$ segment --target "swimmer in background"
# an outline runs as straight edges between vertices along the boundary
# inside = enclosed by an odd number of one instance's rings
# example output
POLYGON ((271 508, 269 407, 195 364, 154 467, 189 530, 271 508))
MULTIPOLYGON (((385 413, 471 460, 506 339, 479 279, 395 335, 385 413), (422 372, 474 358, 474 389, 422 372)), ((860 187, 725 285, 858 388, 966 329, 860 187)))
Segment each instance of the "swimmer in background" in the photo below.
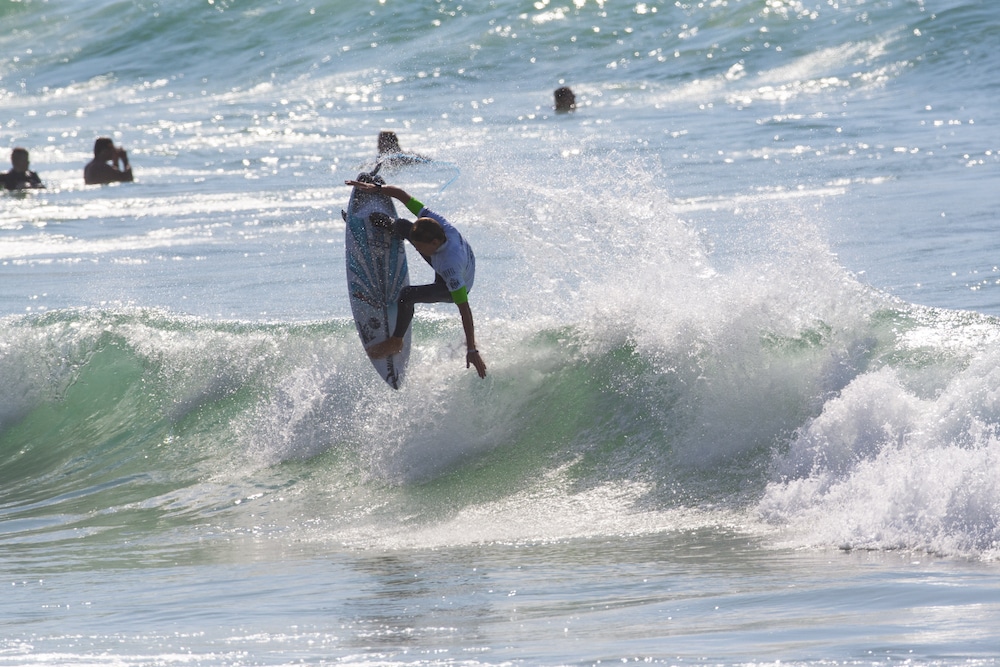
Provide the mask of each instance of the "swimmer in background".
POLYGON ((112 139, 106 137, 102 137, 95 140, 94 151, 95 158, 84 167, 84 180, 86 185, 94 185, 118 182, 133 182, 134 178, 125 148, 115 146, 112 139))
POLYGON ((17 147, 12 150, 10 158, 12 166, 11 170, 0 175, 0 181, 8 191, 46 188, 37 174, 29 169, 29 153, 25 148, 17 147))
POLYGON ((558 113, 565 113, 576 109, 576 102, 574 92, 568 87, 564 86, 554 90, 555 111, 558 113))
POLYGON ((404 153, 399 144, 399 140, 395 132, 391 131, 381 131, 378 136, 377 146, 378 150, 378 160, 386 167, 394 168, 424 162, 429 162, 429 159, 412 153, 404 153))

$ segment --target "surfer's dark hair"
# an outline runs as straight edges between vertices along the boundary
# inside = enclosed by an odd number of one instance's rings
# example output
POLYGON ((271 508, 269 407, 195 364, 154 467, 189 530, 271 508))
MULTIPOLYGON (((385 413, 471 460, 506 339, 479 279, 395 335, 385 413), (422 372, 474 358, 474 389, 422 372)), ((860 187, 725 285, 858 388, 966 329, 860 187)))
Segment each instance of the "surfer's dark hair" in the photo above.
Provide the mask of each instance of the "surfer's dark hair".
POLYGON ((435 240, 446 241, 446 236, 443 228, 436 220, 426 217, 416 219, 410 234, 411 240, 417 241, 423 243, 429 243, 435 240))

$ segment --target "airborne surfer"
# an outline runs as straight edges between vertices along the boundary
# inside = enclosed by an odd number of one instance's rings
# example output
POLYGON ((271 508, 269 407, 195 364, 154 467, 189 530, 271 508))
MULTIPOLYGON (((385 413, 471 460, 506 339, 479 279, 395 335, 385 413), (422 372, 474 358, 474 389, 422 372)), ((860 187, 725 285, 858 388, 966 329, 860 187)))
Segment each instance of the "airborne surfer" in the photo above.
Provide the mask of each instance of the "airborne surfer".
POLYGON ((418 219, 414 222, 401 218, 394 221, 386 214, 372 213, 369 223, 393 229, 394 233, 410 242, 435 271, 435 283, 405 287, 400 291, 395 329, 389 338, 368 348, 367 353, 373 359, 385 358, 402 350, 405 335, 414 316, 414 303, 432 303, 451 302, 456 304, 460 313, 467 344, 466 366, 474 366, 481 379, 486 377, 486 365, 476 346, 473 317, 468 297, 475 278, 475 257, 471 247, 454 226, 399 187, 349 180, 345 184, 366 192, 380 194, 400 200, 418 219))

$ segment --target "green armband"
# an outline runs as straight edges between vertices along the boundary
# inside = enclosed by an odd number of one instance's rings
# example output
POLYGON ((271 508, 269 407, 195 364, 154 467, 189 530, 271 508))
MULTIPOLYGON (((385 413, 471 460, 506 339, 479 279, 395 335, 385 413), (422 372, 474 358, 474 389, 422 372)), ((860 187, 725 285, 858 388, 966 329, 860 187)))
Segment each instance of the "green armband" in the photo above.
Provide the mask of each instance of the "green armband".
POLYGON ((453 301, 456 305, 464 304, 468 302, 468 293, 467 288, 463 286, 457 290, 451 292, 451 294, 453 301))
POLYGON ((405 205, 407 209, 415 215, 419 216, 424 207, 422 203, 412 196, 405 205))

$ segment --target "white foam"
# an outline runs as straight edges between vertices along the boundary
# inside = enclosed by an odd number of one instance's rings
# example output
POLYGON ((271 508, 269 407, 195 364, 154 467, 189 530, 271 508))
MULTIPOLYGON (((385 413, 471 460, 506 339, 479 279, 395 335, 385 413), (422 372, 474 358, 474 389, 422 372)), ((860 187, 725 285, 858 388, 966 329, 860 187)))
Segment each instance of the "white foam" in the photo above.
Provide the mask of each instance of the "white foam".
POLYGON ((822 413, 803 428, 779 461, 778 478, 769 485, 757 509, 764 519, 785 529, 785 539, 792 544, 884 549, 893 548, 925 550, 935 553, 993 559, 1000 555, 1000 439, 997 428, 1000 423, 1000 357, 990 349, 976 354, 965 369, 941 379, 941 390, 928 392, 928 382, 911 383, 896 370, 885 368, 862 375, 824 405, 822 413))

